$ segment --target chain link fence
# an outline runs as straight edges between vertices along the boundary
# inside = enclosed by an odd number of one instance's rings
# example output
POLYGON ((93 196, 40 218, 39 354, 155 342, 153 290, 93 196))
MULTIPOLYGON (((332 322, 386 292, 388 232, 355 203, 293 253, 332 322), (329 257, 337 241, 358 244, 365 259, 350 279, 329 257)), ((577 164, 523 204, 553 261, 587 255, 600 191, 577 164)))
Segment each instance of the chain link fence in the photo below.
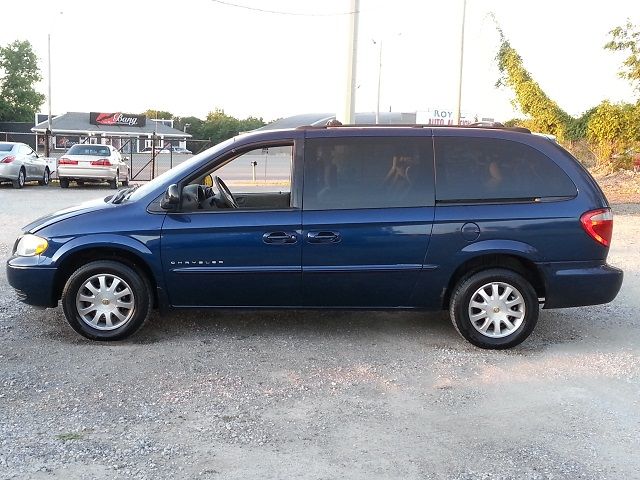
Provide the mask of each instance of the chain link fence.
POLYGON ((37 135, 33 133, 5 132, 0 132, 0 141, 24 143, 32 147, 40 155, 45 156, 45 142, 49 141, 50 151, 48 161, 52 163, 51 172, 56 170, 55 166, 58 159, 62 157, 73 144, 80 143, 95 143, 110 144, 119 150, 123 158, 130 166, 130 179, 137 181, 148 181, 187 160, 193 156, 212 146, 212 142, 205 140, 183 140, 144 136, 133 137, 129 136, 118 137, 112 136, 108 137, 63 135, 59 134, 48 138, 44 135, 37 135))

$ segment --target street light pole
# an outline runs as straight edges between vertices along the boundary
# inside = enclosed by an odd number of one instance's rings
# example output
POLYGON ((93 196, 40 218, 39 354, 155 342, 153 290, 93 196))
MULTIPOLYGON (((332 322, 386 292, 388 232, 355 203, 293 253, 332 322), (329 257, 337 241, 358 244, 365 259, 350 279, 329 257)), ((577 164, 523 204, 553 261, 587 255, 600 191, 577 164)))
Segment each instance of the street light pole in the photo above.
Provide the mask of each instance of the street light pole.
POLYGON ((358 27, 359 15, 359 0, 351 0, 351 11, 349 23, 347 67, 346 87, 344 97, 344 104, 339 108, 336 116, 338 120, 345 124, 351 124, 355 123, 355 108, 356 86, 357 48, 358 27))
POLYGON ((377 103, 376 108, 375 123, 378 124, 380 123, 380 105, 381 83, 382 59, 382 39, 379 42, 379 57, 378 74, 377 97, 377 103))
POLYGON ((464 46, 465 23, 466 9, 466 0, 463 0, 461 29, 460 48, 459 70, 458 81, 458 85, 457 100, 455 112, 454 123, 456 125, 460 125, 461 113, 461 105, 462 83, 463 68, 464 46))
POLYGON ((47 41, 48 72, 48 111, 47 132, 45 136, 45 157, 50 157, 50 138, 52 127, 52 118, 51 95, 52 86, 51 77, 51 34, 48 32, 47 41))

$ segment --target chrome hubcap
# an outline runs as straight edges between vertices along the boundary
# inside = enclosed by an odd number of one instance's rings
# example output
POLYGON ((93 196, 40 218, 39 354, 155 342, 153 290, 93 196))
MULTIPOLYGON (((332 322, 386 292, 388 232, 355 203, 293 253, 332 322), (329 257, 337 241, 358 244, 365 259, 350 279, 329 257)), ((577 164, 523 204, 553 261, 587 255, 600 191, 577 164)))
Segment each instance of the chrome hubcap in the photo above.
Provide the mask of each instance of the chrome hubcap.
POLYGON ((119 328, 130 320, 134 312, 135 298, 129 285, 120 277, 110 274, 97 274, 88 279, 79 290, 76 297, 76 307, 80 317, 90 327, 100 330, 113 330, 119 328))
POLYGON ((526 312, 524 299, 521 294, 515 287, 503 282, 492 282, 484 285, 475 291, 471 298, 468 310, 470 320, 475 329, 483 335, 492 338, 502 338, 515 332, 521 325, 525 317, 526 312))

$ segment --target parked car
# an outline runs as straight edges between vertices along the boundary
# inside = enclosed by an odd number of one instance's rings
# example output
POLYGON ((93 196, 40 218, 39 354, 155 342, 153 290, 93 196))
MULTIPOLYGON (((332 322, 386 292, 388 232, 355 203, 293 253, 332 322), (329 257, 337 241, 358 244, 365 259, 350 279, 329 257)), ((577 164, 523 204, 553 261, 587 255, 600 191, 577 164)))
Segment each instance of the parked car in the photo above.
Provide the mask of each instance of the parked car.
POLYGON ((184 147, 177 146, 173 146, 171 147, 174 153, 183 154, 192 154, 192 151, 189 150, 184 147))
MULTIPOLYGON (((166 153, 172 153, 170 152, 181 154, 192 154, 192 152, 184 147, 166 145, 161 147, 155 147, 155 154, 166 153)), ((154 153, 154 148, 152 147, 146 147, 139 153, 154 153)))
POLYGON ((48 185, 50 178, 50 171, 45 160, 41 157, 30 147, 24 143, 10 142, 0 142, 0 182, 11 182, 14 188, 22 189, 27 181, 37 181, 41 185, 48 185))
POLYGON ((115 189, 119 188, 121 184, 126 186, 129 182, 129 166, 123 159, 119 151, 110 145, 90 144, 74 144, 58 161, 58 176, 61 188, 68 188, 70 181, 74 181, 81 185, 85 183, 92 183, 107 182, 115 189))
POLYGON ((463 127, 354 127, 347 126, 290 129, 249 133, 230 139, 190 159, 139 188, 122 189, 114 195, 53 214, 27 225, 7 264, 7 278, 25 303, 54 308, 61 301, 68 323, 80 334, 97 341, 127 338, 145 322, 152 308, 307 308, 448 310, 454 327, 469 342, 483 348, 511 348, 526 339, 538 321, 539 310, 609 303, 620 289, 624 272, 606 263, 614 223, 607 199, 588 172, 559 144, 523 129, 463 127), (252 165, 259 158, 265 165, 264 178, 252 179, 252 165))

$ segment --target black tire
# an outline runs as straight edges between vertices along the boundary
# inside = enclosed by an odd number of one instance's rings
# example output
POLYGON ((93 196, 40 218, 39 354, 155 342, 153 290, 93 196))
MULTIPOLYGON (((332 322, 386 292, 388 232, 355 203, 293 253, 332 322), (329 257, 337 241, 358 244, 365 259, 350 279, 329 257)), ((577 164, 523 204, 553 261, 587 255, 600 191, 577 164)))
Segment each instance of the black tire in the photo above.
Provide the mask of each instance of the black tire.
POLYGON ((122 181, 122 185, 125 186, 129 186, 130 179, 129 176, 129 169, 127 169, 127 171, 126 175, 125 180, 122 181))
POLYGON ((48 185, 50 180, 50 173, 48 167, 46 167, 44 172, 43 177, 42 179, 38 181, 39 185, 44 186, 48 185))
MULTIPOLYGON (((74 272, 67 281, 62 294, 62 304, 66 319, 72 328, 81 335, 92 340, 110 341, 123 339, 131 335, 141 327, 150 315, 152 304, 152 295, 151 288, 147 279, 125 264, 115 261, 100 260, 86 264, 74 272), (102 276, 106 277, 104 293, 110 288, 116 289, 125 285, 133 295, 120 296, 132 306, 125 311, 118 309, 121 315, 127 315, 120 326, 116 324, 120 321, 115 317, 116 325, 108 326, 105 315, 105 325, 99 325, 102 320, 96 308, 93 318, 98 317, 97 326, 92 326, 84 320, 78 308, 78 304, 90 307, 91 302, 82 302, 80 296, 81 292, 92 294, 85 286, 90 280, 102 276), (109 279, 116 277, 120 280, 118 287, 114 287, 114 282, 109 284, 109 279)), ((101 308, 114 308, 112 307, 102 307, 105 297, 100 297, 101 291, 93 294, 93 298, 104 299, 100 302, 94 302, 101 308)), ((90 316, 91 310, 84 317, 90 316)), ((112 321, 115 316, 109 315, 112 321)), ((100 280, 97 287, 100 288, 100 280)))
MULTIPOLYGON (((539 311, 539 306, 536 292, 529 282, 522 276, 510 270, 496 268, 478 272, 461 280, 455 288, 451 298, 449 311, 453 325, 461 336, 477 347, 488 349, 505 349, 513 347, 524 341, 533 330, 537 322, 539 311), (485 294, 495 283, 499 298, 507 292, 505 285, 515 289, 503 301, 513 302, 520 298, 520 303, 513 306, 506 306, 496 299, 494 306, 485 310, 470 305, 475 295, 475 301, 483 299, 479 290, 486 286, 485 294), (500 318, 502 315, 514 326, 513 331, 509 333, 509 326, 502 320, 491 321, 490 318, 500 318), (479 317, 476 321, 477 329, 470 317, 470 312, 476 312, 479 317), (480 331, 481 327, 485 327, 485 334, 480 331), (511 308, 522 309, 520 312, 511 308), (517 316, 523 317, 520 321, 517 316), (509 315, 506 311, 515 315, 509 315), (505 335, 500 337, 496 335, 505 335)), ((490 301, 483 300, 488 306, 494 303, 493 294, 490 301)))
POLYGON ((12 181, 12 186, 17 189, 21 189, 24 187, 26 179, 26 173, 24 169, 25 168, 21 168, 19 172, 18 177, 17 179, 12 181))
POLYGON ((116 175, 113 180, 112 179, 109 183, 112 189, 118 189, 120 185, 119 176, 119 170, 118 172, 117 170, 116 175))
POLYGON ((65 178, 60 178, 59 183, 60 181, 60 187, 63 188, 68 188, 69 186, 69 179, 65 178))

